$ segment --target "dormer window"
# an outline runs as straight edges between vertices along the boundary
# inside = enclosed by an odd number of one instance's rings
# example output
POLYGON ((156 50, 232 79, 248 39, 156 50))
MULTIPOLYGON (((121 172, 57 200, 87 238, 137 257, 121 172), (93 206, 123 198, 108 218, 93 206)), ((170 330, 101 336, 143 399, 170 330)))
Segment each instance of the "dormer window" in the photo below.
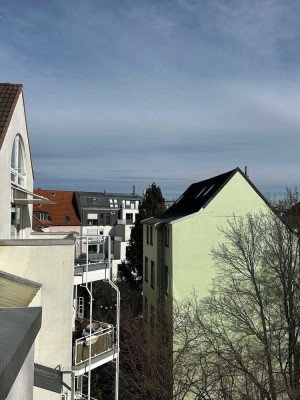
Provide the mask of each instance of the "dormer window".
POLYGON ((68 222, 72 221, 71 220, 70 215, 66 215, 65 217, 65 221, 68 222))
POLYGON ((26 178, 25 166, 24 155, 23 144, 21 136, 19 134, 15 137, 14 141, 11 158, 11 182, 19 186, 25 187, 25 176, 26 178))

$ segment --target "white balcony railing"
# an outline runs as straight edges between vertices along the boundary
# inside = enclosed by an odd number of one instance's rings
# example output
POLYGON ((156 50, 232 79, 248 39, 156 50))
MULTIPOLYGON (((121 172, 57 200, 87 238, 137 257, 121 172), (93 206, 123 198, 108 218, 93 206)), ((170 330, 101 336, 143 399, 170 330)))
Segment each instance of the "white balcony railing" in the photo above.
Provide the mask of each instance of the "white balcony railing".
POLYGON ((115 337, 114 333, 114 329, 113 325, 107 324, 102 322, 94 321, 91 325, 98 328, 92 333, 92 329, 90 330, 90 324, 84 329, 82 333, 82 337, 75 340, 74 345, 74 358, 73 362, 75 366, 79 364, 88 360, 91 353, 91 359, 106 352, 107 351, 113 349, 115 337))

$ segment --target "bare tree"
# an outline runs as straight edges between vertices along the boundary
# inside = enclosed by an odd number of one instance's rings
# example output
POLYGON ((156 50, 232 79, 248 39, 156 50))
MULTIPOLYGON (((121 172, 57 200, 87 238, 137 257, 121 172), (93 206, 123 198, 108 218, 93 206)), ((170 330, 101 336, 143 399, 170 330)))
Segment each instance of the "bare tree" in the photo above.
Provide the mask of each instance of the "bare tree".
POLYGON ((196 293, 178 306, 184 312, 184 316, 178 311, 180 331, 174 355, 174 374, 178 394, 181 389, 179 399, 189 398, 187 393, 199 399, 237 399, 250 400, 257 399, 277 400, 281 399, 300 400, 300 350, 299 346, 300 306, 299 240, 294 227, 278 218, 273 212, 249 215, 242 218, 232 218, 227 228, 222 230, 225 242, 212 251, 217 267, 217 275, 213 282, 213 288, 206 298, 198 299, 196 293), (181 365, 176 370, 176 364, 181 365))

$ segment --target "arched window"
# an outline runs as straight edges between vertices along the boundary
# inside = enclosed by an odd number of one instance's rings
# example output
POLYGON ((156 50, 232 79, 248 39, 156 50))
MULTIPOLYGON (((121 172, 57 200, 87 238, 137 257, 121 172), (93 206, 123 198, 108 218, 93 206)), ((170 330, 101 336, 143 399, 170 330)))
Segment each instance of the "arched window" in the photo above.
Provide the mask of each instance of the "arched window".
POLYGON ((23 144, 22 139, 20 135, 16 135, 13 146, 11 160, 11 182, 15 184, 20 186, 24 186, 25 184, 25 179, 26 175, 25 166, 24 155, 23 144))

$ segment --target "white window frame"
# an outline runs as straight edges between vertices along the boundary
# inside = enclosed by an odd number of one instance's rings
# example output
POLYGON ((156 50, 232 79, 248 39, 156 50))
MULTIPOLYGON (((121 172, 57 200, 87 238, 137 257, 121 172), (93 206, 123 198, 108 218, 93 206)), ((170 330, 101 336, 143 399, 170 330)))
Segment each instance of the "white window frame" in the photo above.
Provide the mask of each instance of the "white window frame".
POLYGON ((25 187, 26 174, 25 159, 25 155, 24 146, 22 138, 20 134, 17 134, 15 137, 12 150, 11 159, 11 182, 16 185, 21 187, 25 187))

